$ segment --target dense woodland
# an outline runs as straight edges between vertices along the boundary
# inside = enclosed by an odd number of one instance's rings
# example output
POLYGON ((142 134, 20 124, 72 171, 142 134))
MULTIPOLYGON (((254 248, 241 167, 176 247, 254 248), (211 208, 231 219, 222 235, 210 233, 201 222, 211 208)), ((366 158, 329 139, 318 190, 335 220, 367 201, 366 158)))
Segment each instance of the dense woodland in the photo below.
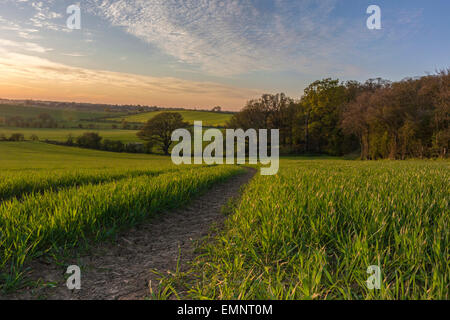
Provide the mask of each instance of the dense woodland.
POLYGON ((280 151, 285 154, 325 154, 338 156, 356 152, 360 152, 362 159, 380 159, 384 158, 397 159, 435 157, 448 157, 450 134, 450 68, 433 75, 393 82, 378 78, 369 80, 364 83, 350 81, 343 83, 338 80, 326 79, 314 82, 307 87, 301 99, 297 102, 283 94, 265 94, 259 99, 249 101, 242 111, 234 115, 228 124, 230 128, 280 129, 280 151))

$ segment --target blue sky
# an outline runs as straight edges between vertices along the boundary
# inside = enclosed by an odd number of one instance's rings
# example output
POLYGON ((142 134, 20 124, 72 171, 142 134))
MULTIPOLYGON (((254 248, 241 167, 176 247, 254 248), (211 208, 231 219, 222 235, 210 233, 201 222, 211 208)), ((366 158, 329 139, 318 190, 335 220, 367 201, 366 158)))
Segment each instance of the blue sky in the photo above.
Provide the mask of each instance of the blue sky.
POLYGON ((350 0, 92 0, 80 1, 82 29, 72 31, 66 27, 66 8, 77 1, 55 0, 40 1, 26 0, 0 0, 0 67, 4 70, 0 77, 0 97, 27 98, 158 105, 173 107, 203 108, 221 105, 227 109, 238 110, 248 100, 266 92, 285 92, 292 97, 300 97, 304 88, 314 80, 329 77, 345 80, 354 79, 362 81, 376 76, 398 81, 406 76, 419 76, 450 66, 449 20, 450 0, 423 1, 413 0, 380 1, 350 0), (381 8, 382 30, 368 30, 366 8, 373 3, 381 8))

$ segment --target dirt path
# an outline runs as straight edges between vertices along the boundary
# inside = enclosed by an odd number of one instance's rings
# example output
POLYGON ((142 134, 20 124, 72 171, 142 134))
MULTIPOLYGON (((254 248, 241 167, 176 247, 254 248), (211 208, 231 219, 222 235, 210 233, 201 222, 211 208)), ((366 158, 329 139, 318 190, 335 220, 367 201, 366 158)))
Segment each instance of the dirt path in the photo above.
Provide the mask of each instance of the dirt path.
POLYGON ((230 198, 238 196, 240 188, 252 178, 257 170, 249 168, 246 174, 236 176, 224 183, 213 186, 209 191, 194 200, 189 206, 156 216, 151 222, 142 225, 117 236, 117 241, 100 244, 90 249, 88 253, 72 262, 82 268, 81 278, 82 290, 69 291, 65 284, 64 275, 66 266, 58 266, 53 263, 49 265, 41 261, 33 263, 31 279, 42 279, 44 283, 58 283, 54 288, 40 286, 38 289, 24 290, 5 299, 100 299, 104 300, 119 299, 143 299, 149 296, 149 281, 155 292, 159 276, 150 271, 155 270, 164 274, 176 270, 177 259, 180 258, 181 271, 186 268, 186 263, 194 258, 194 242, 209 234, 212 225, 223 222, 225 217, 220 211, 230 198))

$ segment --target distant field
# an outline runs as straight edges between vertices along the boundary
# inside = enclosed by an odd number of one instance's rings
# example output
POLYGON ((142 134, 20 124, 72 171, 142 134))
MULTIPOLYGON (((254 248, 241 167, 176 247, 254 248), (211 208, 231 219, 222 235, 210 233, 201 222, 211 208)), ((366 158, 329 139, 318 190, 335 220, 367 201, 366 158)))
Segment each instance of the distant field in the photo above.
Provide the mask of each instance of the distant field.
POLYGON ((105 129, 80 129, 74 128, 66 129, 30 128, 20 128, 0 127, 0 135, 3 134, 7 137, 14 133, 23 133, 26 140, 30 139, 30 136, 34 134, 41 140, 66 141, 69 134, 75 137, 81 135, 86 132, 96 132, 105 139, 115 140, 119 140, 125 143, 130 142, 140 142, 140 139, 136 135, 137 131, 133 130, 105 129))
POLYGON ((162 167, 173 166, 169 157, 153 155, 139 154, 116 153, 85 149, 73 147, 58 146, 39 142, 0 142, 0 172, 7 170, 21 170, 64 169, 102 169, 121 168, 125 169, 134 168, 162 167))
MULTIPOLYGON (((180 113, 185 121, 191 124, 195 121, 203 121, 203 126, 210 126, 214 127, 219 126, 224 126, 226 122, 232 117, 232 114, 220 113, 212 112, 190 111, 185 110, 181 111, 168 111, 171 112, 175 112, 180 113)), ((127 116, 123 116, 111 118, 107 119, 109 120, 121 121, 124 119, 129 122, 134 122, 145 123, 156 115, 166 111, 157 111, 155 112, 151 112, 138 114, 127 116)))
POLYGON ((55 120, 62 121, 77 121, 83 119, 95 119, 108 116, 109 115, 117 115, 117 113, 107 112, 88 112, 69 110, 63 110, 50 108, 34 107, 14 105, 6 105, 0 104, 0 117, 9 117, 20 116, 24 118, 36 118, 39 114, 46 113, 52 116, 55 120))

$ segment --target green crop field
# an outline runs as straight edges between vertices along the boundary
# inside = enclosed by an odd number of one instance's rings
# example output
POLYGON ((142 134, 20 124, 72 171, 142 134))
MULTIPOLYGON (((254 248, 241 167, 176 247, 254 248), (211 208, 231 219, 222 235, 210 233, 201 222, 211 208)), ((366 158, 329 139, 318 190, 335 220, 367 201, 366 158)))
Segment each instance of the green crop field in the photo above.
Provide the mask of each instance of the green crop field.
MULTIPOLYGON (((282 158, 279 174, 272 176, 256 175, 244 189, 240 200, 231 202, 224 210, 228 218, 223 229, 199 248, 200 255, 194 260, 190 270, 165 277, 162 282, 163 292, 190 298, 217 299, 448 299, 450 270, 449 261, 449 217, 450 161, 349 161, 332 158, 290 158, 282 158), (372 265, 379 266, 382 272, 381 290, 369 290, 366 285, 367 268, 372 265)), ((68 249, 93 244, 152 217, 159 212, 184 205, 209 187, 244 171, 238 166, 174 166, 168 157, 139 154, 113 153, 52 145, 36 142, 0 142, 0 290, 7 292, 21 287, 27 266, 36 258, 58 256, 68 249)))
POLYGON ((209 186, 238 173, 243 169, 233 166, 211 167, 196 166, 192 167, 175 167, 169 158, 144 155, 117 154, 28 142, 22 143, 2 142, 0 146, 0 268, 1 272, 0 285, 4 290, 15 286, 22 278, 23 266, 33 258, 47 254, 54 254, 79 244, 84 240, 97 241, 111 235, 124 228, 137 224, 158 212, 182 205, 209 186))
MULTIPOLYGON (((224 126, 227 121, 231 119, 232 115, 233 114, 212 112, 195 111, 181 110, 179 111, 167 111, 170 112, 176 112, 180 113, 185 121, 191 124, 195 121, 203 121, 203 125, 206 126, 215 127, 224 126)), ((158 114, 162 112, 168 112, 166 111, 157 111, 155 112, 143 113, 127 116, 123 116, 107 119, 110 120, 120 121, 125 120, 131 122, 145 123, 146 122, 158 114)))
MULTIPOLYGON (((200 255, 182 287, 190 298, 199 299, 448 299, 450 278, 449 253, 449 216, 450 162, 438 161, 372 162, 329 160, 283 160, 279 174, 275 176, 256 176, 244 192, 242 200, 233 206, 224 231, 211 242, 203 246, 200 255), (366 285, 367 268, 372 265, 380 266, 382 275, 381 290, 369 290, 366 285)), ((166 286, 172 288, 184 282, 185 274, 167 278, 166 286)))

